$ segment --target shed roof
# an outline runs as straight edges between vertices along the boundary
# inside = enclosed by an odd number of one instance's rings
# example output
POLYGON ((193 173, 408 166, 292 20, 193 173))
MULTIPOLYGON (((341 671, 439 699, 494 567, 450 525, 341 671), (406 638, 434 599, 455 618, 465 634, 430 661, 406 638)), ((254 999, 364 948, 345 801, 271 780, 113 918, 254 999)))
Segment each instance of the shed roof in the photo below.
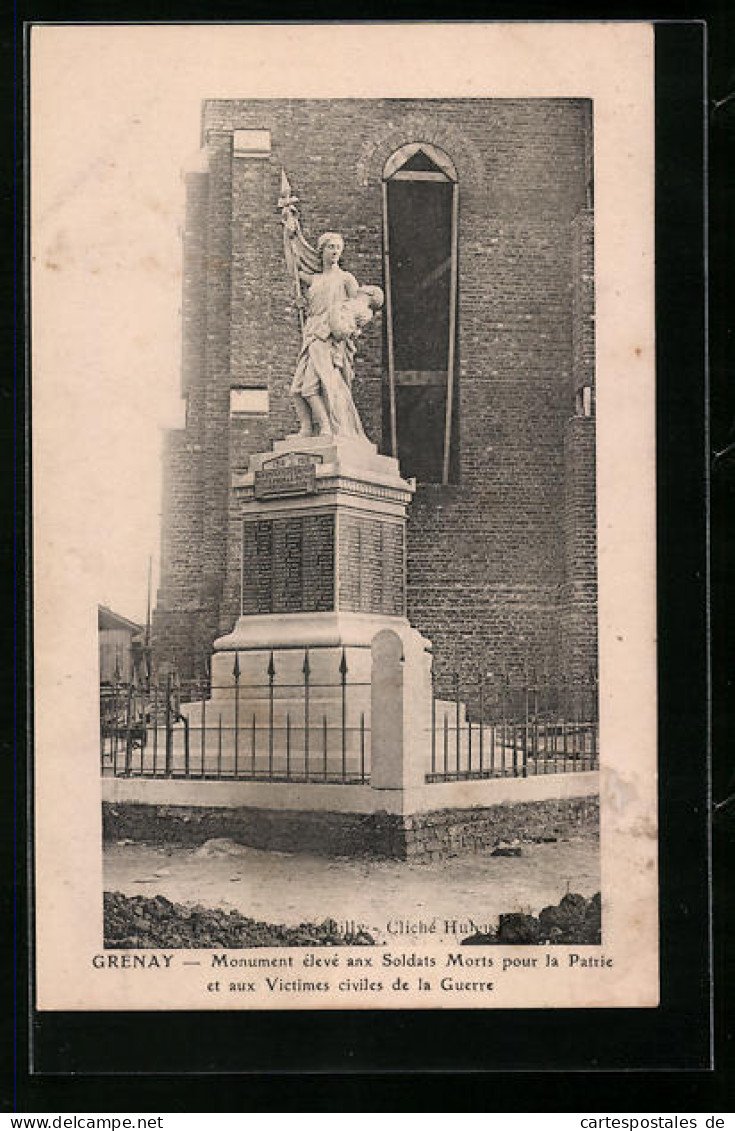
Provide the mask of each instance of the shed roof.
POLYGON ((98 605, 98 626, 99 630, 128 630, 132 633, 138 633, 143 631, 143 626, 121 615, 116 613, 107 607, 102 605, 98 605))

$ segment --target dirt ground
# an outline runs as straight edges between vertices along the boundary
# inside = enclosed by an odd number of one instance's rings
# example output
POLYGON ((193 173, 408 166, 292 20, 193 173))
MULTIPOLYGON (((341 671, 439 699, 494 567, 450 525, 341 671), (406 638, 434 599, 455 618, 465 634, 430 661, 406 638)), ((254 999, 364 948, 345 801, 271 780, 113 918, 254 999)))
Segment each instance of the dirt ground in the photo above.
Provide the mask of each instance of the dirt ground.
POLYGON ((523 845, 521 856, 492 856, 490 851, 431 864, 328 858, 258 850, 222 840, 209 841, 198 849, 165 848, 124 841, 104 847, 104 889, 132 895, 162 895, 175 902, 235 910, 255 919, 290 925, 334 919, 344 930, 354 926, 367 931, 378 941, 430 941, 495 928, 499 914, 522 912, 534 915, 572 890, 588 897, 600 890, 598 836, 586 833, 552 843, 523 845), (434 925, 432 933, 419 928, 417 924, 434 925))

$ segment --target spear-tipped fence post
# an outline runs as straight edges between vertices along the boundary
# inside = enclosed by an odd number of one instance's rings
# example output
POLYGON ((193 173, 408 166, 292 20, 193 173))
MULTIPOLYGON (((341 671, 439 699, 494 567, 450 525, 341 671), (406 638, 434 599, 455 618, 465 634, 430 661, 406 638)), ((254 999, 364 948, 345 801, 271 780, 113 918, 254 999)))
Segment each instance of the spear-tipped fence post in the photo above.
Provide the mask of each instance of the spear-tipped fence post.
POLYGON ((512 740, 512 773, 513 777, 518 777, 518 718, 514 690, 509 687, 509 694, 511 709, 511 720, 510 720, 512 740))
POLYGON ((239 660, 239 652, 236 651, 234 663, 232 672, 235 686, 234 727, 234 776, 238 777, 239 767, 239 702, 240 680, 241 671, 239 660))
POLYGON ((461 716, 460 707, 460 686, 459 673, 455 672, 453 676, 455 699, 455 719, 456 741, 456 774, 459 779, 460 771, 461 730, 461 725, 460 720, 461 716))
POLYGON ((577 765, 580 755, 580 731, 581 711, 580 704, 581 700, 580 681, 575 678, 573 700, 574 705, 573 716, 573 756, 576 770, 577 765))
POLYGON ((556 771, 556 766, 559 761, 559 698, 560 694, 559 685, 556 686, 548 699, 551 705, 548 705, 548 720, 553 721, 552 732, 552 747, 554 755, 554 771, 556 771))
POLYGON ((562 737, 562 760, 563 772, 567 772, 568 750, 568 739, 567 716, 569 712, 568 692, 568 688, 566 676, 561 676, 561 702, 562 708, 561 715, 562 737))
POLYGON ((113 775, 117 774, 118 734, 119 688, 119 676, 117 663, 117 659, 113 679, 112 714, 111 719, 112 741, 111 741, 113 765, 113 775))
POLYGON ((505 748, 508 744, 508 731, 507 714, 508 672, 504 671, 500 677, 500 759, 501 775, 505 777, 505 748))
POLYGON ((346 650, 343 646, 339 668, 341 681, 341 745, 342 767, 342 781, 346 781, 347 745, 347 719, 346 715, 347 677, 348 667, 346 657, 346 650))
POLYGON ((597 709, 596 700, 596 694, 595 671, 591 667, 589 676, 590 690, 590 744, 591 760, 590 769, 593 769, 596 761, 597 753, 597 724, 596 713, 597 709))
POLYGON ((172 683, 174 695, 174 715, 180 715, 181 699, 181 680, 178 668, 175 668, 173 674, 172 683))
POLYGON ((431 697, 431 770, 432 775, 436 774, 436 695, 435 688, 432 680, 431 697))
POLYGON ((132 726, 133 704, 133 686, 132 681, 128 684, 126 703, 126 733, 125 756, 125 777, 130 776, 132 771, 132 726))
POLYGON ((268 754, 269 778, 273 779, 274 749, 274 690, 275 668, 273 651, 271 651, 267 670, 269 682, 269 737, 268 754))
POLYGON ((581 674, 577 681, 577 709, 576 713, 577 719, 576 725, 577 741, 578 768, 584 770, 586 766, 587 746, 587 729, 586 725, 587 711, 587 674, 581 674))
POLYGON ((360 779, 363 784, 365 781, 365 715, 363 710, 360 717, 360 779))
POLYGON ((201 709, 201 733, 200 738, 201 760, 201 777, 205 778, 206 746, 206 697, 205 676, 203 672, 200 681, 201 709))
POLYGON ((189 720, 185 715, 182 719, 183 727, 184 753, 184 776, 188 779, 190 775, 190 743, 189 720))
POLYGON ((472 721, 471 715, 468 713, 468 726, 467 733, 468 737, 467 758, 467 773, 471 778, 472 772, 472 755, 473 751, 472 744, 473 740, 472 721))
POLYGON ((592 735, 592 766, 593 770, 597 766, 598 758, 598 737, 599 715, 599 692, 598 679, 596 669, 593 668, 591 672, 591 690, 592 698, 591 713, 592 735))
POLYGON ((524 673, 524 720, 522 750, 522 776, 527 778, 528 770, 528 744, 530 719, 529 714, 529 701, 530 697, 529 676, 527 668, 524 673))
POLYGON ((547 745, 549 741, 549 732, 550 730, 551 748, 553 756, 553 764, 554 772, 558 771, 558 752, 559 744, 558 721, 558 708, 559 690, 558 686, 554 686, 552 691, 552 686, 550 682, 550 677, 547 670, 546 676, 547 686, 547 720, 546 724, 547 736, 547 745))
POLYGON ((251 777, 255 778, 256 772, 256 715, 254 710, 251 719, 251 745, 250 768, 251 777))
POLYGON ((310 721, 309 716, 309 689, 310 672, 309 651, 306 647, 302 669, 304 681, 304 756, 305 780, 309 781, 309 757, 310 753, 309 730, 310 721))
POLYGON ((170 670, 166 678, 165 733, 165 776, 170 777, 172 773, 173 763, 173 733, 172 710, 172 678, 170 670))
POLYGON ((480 720, 479 743, 479 768, 480 778, 484 773, 484 731, 485 709, 485 676, 483 672, 479 678, 479 710, 480 720))
POLYGON ((152 718, 153 728, 153 772, 154 778, 157 774, 158 733, 158 684, 154 681, 153 688, 153 714, 152 718))
POLYGON ((538 677, 535 667, 532 670, 532 683, 531 690, 533 698, 532 703, 533 736, 532 745, 532 755, 536 761, 535 770, 538 775, 539 749, 539 698, 538 677))
MULTIPOLYGON (((493 688, 492 699, 492 715, 490 727, 490 765, 489 769, 490 777, 495 777, 496 745, 497 715, 497 692, 493 688)), ((488 678, 494 681, 494 675, 488 672, 488 678)))
POLYGON ((145 769, 145 755, 147 735, 146 718, 146 699, 144 686, 138 673, 134 673, 133 677, 134 687, 134 699, 135 713, 140 743, 140 775, 144 777, 145 769))

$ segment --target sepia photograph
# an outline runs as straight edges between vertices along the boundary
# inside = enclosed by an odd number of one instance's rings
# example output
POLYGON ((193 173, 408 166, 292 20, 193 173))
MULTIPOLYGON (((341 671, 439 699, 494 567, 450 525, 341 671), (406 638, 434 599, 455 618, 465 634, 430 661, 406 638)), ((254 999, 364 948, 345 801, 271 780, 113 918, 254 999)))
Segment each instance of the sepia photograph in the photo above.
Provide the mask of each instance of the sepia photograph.
POLYGON ((655 541, 652 194, 652 30, 650 25, 35 27, 32 38, 33 334, 37 836, 37 969, 41 1009, 491 1008, 657 1004, 655 541))

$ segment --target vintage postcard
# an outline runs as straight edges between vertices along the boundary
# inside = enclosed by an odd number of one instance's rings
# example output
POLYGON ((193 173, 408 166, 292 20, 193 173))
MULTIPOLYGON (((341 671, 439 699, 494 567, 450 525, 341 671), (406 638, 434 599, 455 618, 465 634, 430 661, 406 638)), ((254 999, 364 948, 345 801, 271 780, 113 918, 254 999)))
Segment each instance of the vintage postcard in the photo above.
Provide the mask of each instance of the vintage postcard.
POLYGON ((35 954, 39 1010, 656 1007, 658 999, 653 172, 653 27, 649 24, 456 24, 34 26, 30 38, 35 730, 35 954))

